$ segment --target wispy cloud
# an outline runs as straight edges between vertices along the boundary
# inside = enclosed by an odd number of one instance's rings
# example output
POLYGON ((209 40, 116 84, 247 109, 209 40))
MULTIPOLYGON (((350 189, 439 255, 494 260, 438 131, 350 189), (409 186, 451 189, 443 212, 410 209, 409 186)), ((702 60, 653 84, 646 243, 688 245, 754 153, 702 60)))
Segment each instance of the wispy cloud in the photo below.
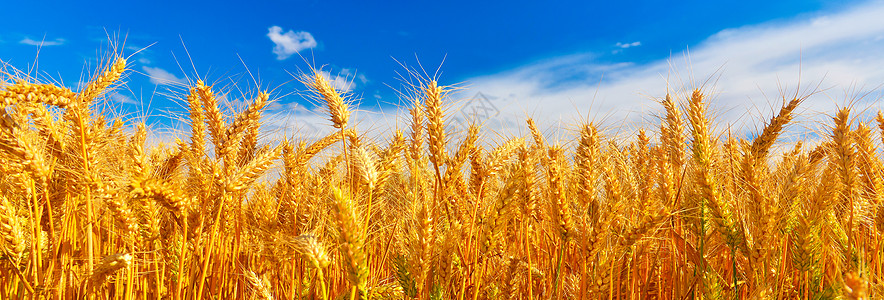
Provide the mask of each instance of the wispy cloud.
POLYGON ((640 41, 634 41, 636 42, 627 43, 623 43, 619 42, 615 44, 615 47, 618 47, 624 49, 632 47, 642 46, 640 41))
MULTIPOLYGON (((800 81, 802 93, 819 86, 818 92, 803 102, 792 130, 808 130, 830 121, 824 113, 855 100, 845 96, 863 94, 884 85, 884 57, 879 54, 884 45, 884 2, 859 5, 847 10, 819 13, 817 17, 758 24, 724 30, 691 47, 690 51, 676 52, 672 57, 644 63, 606 63, 598 59, 606 49, 555 57, 502 72, 466 79, 460 92, 451 96, 447 110, 450 124, 467 117, 480 122, 495 135, 524 134, 526 117, 533 117, 552 139, 571 138, 573 124, 585 120, 593 121, 604 128, 655 128, 662 108, 658 100, 668 92, 681 99, 693 88, 703 87, 709 94, 718 132, 730 125, 735 134, 751 134, 779 108, 782 97, 793 97, 800 81)), ((321 108, 268 118, 266 124, 280 132, 299 130, 319 137, 332 131, 321 108)), ((388 135, 408 119, 403 108, 381 111, 360 107, 350 121, 378 136, 388 135)), ((872 112, 884 108, 875 92, 858 105, 858 109, 869 107, 872 112)))
MULTIPOLYGON (((675 54, 673 58, 639 64, 623 63, 619 64, 601 63, 593 53, 581 53, 555 58, 499 73, 468 79, 470 92, 461 96, 465 99, 480 90, 501 110, 498 118, 487 122, 503 130, 508 127, 517 132, 527 114, 545 120, 550 128, 565 126, 587 117, 610 124, 624 120, 627 124, 651 126, 655 121, 651 116, 662 109, 653 99, 661 97, 668 91, 680 92, 703 85, 711 92, 713 109, 719 124, 731 124, 735 128, 754 129, 780 105, 780 92, 789 93, 785 97, 792 97, 800 81, 802 92, 822 81, 822 91, 807 99, 802 105, 806 117, 805 122, 826 120, 822 115, 809 112, 832 112, 836 104, 842 105, 852 100, 844 95, 858 95, 880 87, 884 82, 884 57, 879 54, 884 47, 884 3, 877 2, 860 5, 844 11, 824 13, 813 19, 803 18, 785 22, 767 23, 724 30, 691 47, 689 52, 675 54)), ((865 107, 882 108, 880 104, 866 99, 865 107)))
POLYGON ((124 104, 137 104, 138 102, 134 99, 132 97, 128 96, 115 92, 109 95, 110 99, 116 102, 124 104))
POLYGON ((273 53, 277 55, 277 60, 284 60, 294 54, 306 49, 314 48, 318 44, 310 32, 302 31, 297 32, 290 30, 284 33, 282 28, 278 26, 273 26, 268 29, 267 35, 275 45, 273 51, 273 53))
POLYGON ((65 43, 65 39, 59 38, 57 38, 53 40, 45 40, 37 41, 39 40, 34 40, 28 37, 26 37, 23 39, 18 43, 22 44, 34 46, 55 46, 62 45, 65 43))
POLYGON ((355 86, 353 81, 344 76, 340 75, 331 75, 325 71, 326 76, 330 81, 333 87, 337 90, 343 92, 349 92, 353 90, 355 86))
POLYGON ((321 71, 324 76, 328 79, 333 87, 337 90, 341 92, 350 92, 357 88, 357 82, 364 85, 369 80, 362 74, 356 74, 352 69, 344 68, 338 73, 334 74, 327 71, 321 71))
POLYGON ((153 67, 143 66, 142 69, 149 77, 151 83, 159 85, 172 85, 184 83, 185 79, 178 77, 170 72, 158 67, 153 67))
POLYGON ((357 81, 361 84, 365 84, 369 82, 369 79, 362 73, 358 73, 354 70, 349 68, 343 68, 339 74, 347 78, 351 78, 353 81, 357 81))

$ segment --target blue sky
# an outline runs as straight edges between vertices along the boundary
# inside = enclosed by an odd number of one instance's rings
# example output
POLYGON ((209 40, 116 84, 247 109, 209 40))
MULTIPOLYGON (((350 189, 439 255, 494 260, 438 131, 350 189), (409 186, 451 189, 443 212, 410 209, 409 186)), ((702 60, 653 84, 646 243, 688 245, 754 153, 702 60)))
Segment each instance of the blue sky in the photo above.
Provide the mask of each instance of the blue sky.
MULTIPOLYGON (((111 41, 125 41, 124 56, 133 54, 126 86, 110 96, 126 112, 184 111, 179 104, 166 98, 182 90, 179 82, 198 76, 230 89, 230 100, 236 105, 240 88, 248 88, 247 69, 258 77, 262 88, 273 88, 278 101, 266 123, 277 131, 321 131, 326 122, 320 110, 297 94, 305 88, 291 76, 312 65, 321 66, 346 89, 358 96, 364 125, 380 132, 389 127, 401 127, 398 91, 404 66, 419 68, 418 61, 431 75, 441 65, 441 83, 459 83, 469 89, 460 94, 450 110, 453 119, 466 112, 472 98, 480 91, 495 109, 487 124, 500 130, 518 128, 526 115, 554 127, 587 117, 612 124, 625 120, 649 126, 655 122, 642 115, 660 110, 651 98, 664 95, 668 87, 695 86, 714 75, 718 117, 733 124, 757 123, 778 102, 779 91, 797 88, 798 81, 820 83, 833 92, 807 105, 810 111, 832 111, 833 103, 844 103, 843 91, 870 91, 884 83, 884 59, 880 59, 884 21, 868 14, 884 10, 882 2, 820 1, 627 1, 539 3, 518 1, 491 3, 415 1, 379 4, 364 2, 303 1, 247 3, 243 2, 140 2, 41 3, 18 1, 5 4, 0 16, 5 24, 0 30, 0 60, 19 69, 29 69, 40 50, 37 70, 47 79, 60 80, 75 89, 83 72, 92 71, 111 41)), ((153 118, 157 126, 179 126, 174 122, 153 118)))

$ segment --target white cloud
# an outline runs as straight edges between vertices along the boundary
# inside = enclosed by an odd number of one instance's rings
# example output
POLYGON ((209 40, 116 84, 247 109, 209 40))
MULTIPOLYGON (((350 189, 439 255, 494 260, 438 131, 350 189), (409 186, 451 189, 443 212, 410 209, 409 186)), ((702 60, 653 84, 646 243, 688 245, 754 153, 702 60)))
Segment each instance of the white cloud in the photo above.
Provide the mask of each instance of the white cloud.
MULTIPOLYGON (((331 84, 337 91, 342 92, 349 92, 353 91, 357 87, 353 80, 354 77, 349 69, 342 69, 342 71, 336 75, 332 75, 329 71, 319 71, 327 78, 331 84)), ((367 78, 366 81, 361 81, 362 79, 359 80, 362 82, 367 82, 367 78)), ((358 75, 356 78, 359 79, 358 75)), ((364 76, 361 77, 364 78, 364 76)))
POLYGON ((636 47, 641 45, 641 42, 639 41, 634 41, 636 42, 628 43, 623 43, 619 42, 615 44, 615 47, 618 47, 624 49, 632 47, 636 47))
MULTIPOLYGON (((652 130, 660 124, 656 117, 663 109, 656 101, 669 91, 682 99, 690 89, 702 86, 710 95, 711 110, 719 133, 732 124, 733 134, 754 134, 780 105, 783 97, 792 97, 800 81, 802 93, 811 90, 821 82, 821 91, 808 98, 798 110, 801 114, 789 129, 794 130, 811 130, 832 123, 825 115, 852 101, 859 101, 853 108, 873 113, 884 107, 879 101, 880 90, 861 100, 849 98, 881 87, 884 83, 884 57, 879 54, 884 45, 884 2, 860 5, 847 10, 819 14, 818 18, 807 18, 759 24, 724 30, 691 47, 689 52, 673 54, 672 58, 642 63, 602 63, 598 58, 602 50, 552 58, 506 71, 467 79, 462 85, 466 89, 452 96, 446 111, 450 125, 465 117, 483 115, 486 119, 479 119, 488 131, 483 134, 490 137, 525 134, 525 117, 533 117, 551 140, 571 140, 575 124, 584 120, 593 121, 611 133, 631 134, 640 127, 652 130), (487 98, 486 102, 469 101, 480 92, 487 98)), ((277 133, 308 133, 308 137, 319 137, 333 131, 321 107, 267 118, 266 125, 277 133)), ((351 118, 351 123, 370 136, 387 137, 395 130, 408 127, 407 107, 381 111, 360 107, 351 118)))
POLYGON ((283 60, 300 51, 306 49, 310 49, 316 47, 317 43, 313 36, 309 32, 303 31, 296 32, 292 30, 290 30, 284 33, 281 27, 277 26, 273 26, 268 29, 267 35, 275 45, 273 53, 277 55, 277 60, 283 60))
MULTIPOLYGON (((581 53, 555 58, 499 73, 469 79, 467 84, 470 90, 460 96, 463 100, 481 91, 501 110, 499 116, 487 123, 503 131, 514 133, 524 126, 524 118, 529 115, 546 122, 546 128, 568 129, 568 125, 587 118, 612 126, 619 126, 622 119, 629 126, 657 127, 653 114, 661 111, 661 106, 651 99, 662 97, 669 90, 683 94, 685 90, 705 84, 712 97, 712 110, 718 124, 752 132, 759 128, 781 103, 781 90, 791 98, 800 81, 802 91, 806 93, 822 81, 821 91, 806 100, 799 109, 806 113, 797 121, 805 123, 793 127, 818 126, 817 121, 832 123, 821 113, 832 113, 836 104, 843 106, 853 99, 847 97, 863 94, 884 85, 884 56, 880 56, 880 49, 884 49, 884 18, 884 2, 860 5, 844 11, 822 14, 817 18, 804 18, 786 22, 768 23, 724 30, 691 47, 689 52, 674 54, 673 58, 638 64, 614 64, 598 62, 596 53, 581 53)), ((875 101, 881 90, 877 90, 856 108, 872 107, 871 112, 884 108, 875 101)))
POLYGON ((348 68, 344 68, 340 71, 340 75, 344 76, 347 78, 352 78, 353 82, 358 80, 361 84, 365 84, 369 82, 369 80, 365 75, 361 73, 357 74, 355 70, 348 68))
POLYGON ((139 104, 136 100, 131 97, 115 92, 109 95, 109 96, 113 101, 124 104, 139 104))
POLYGON ((147 74, 150 78, 150 82, 154 84, 161 85, 172 85, 184 83, 185 79, 179 77, 161 68, 157 67, 153 67, 143 66, 142 68, 147 74))
POLYGON ((334 86, 336 90, 343 92, 348 92, 352 91, 354 87, 354 83, 350 80, 345 77, 337 75, 330 77, 330 79, 332 86, 334 86))
POLYGON ((28 37, 23 38, 19 43, 22 44, 36 46, 56 46, 61 45, 65 43, 65 40, 61 38, 57 38, 53 40, 41 40, 43 41, 34 40, 28 37))

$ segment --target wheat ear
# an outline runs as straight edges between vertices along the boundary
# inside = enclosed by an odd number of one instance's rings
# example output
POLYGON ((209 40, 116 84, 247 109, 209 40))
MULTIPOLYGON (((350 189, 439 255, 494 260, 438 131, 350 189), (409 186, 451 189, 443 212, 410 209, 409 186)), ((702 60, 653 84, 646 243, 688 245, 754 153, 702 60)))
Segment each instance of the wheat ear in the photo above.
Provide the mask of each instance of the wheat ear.
POLYGON ((104 257, 100 263, 94 269, 88 279, 88 283, 87 285, 93 292, 106 281, 109 276, 121 269, 128 267, 132 263, 133 255, 126 253, 118 253, 104 257))
POLYGON ((23 81, 19 81, 11 85, 4 87, 0 92, 0 107, 6 107, 20 102, 41 103, 66 108, 76 96, 70 89, 64 88, 49 84, 36 84, 23 81))
POLYGON ((104 69, 102 73, 87 84, 81 92, 77 95, 77 99, 81 102, 87 102, 92 100, 103 93, 110 86, 119 80, 126 69, 126 59, 122 57, 118 57, 108 68, 104 69))
POLYGON ((345 265, 345 269, 352 286, 356 288, 361 295, 365 295, 367 291, 367 282, 368 270, 367 257, 365 251, 365 231, 360 228, 358 222, 361 218, 355 208, 355 203, 338 188, 333 188, 332 193, 332 205, 336 223, 344 261, 345 265))

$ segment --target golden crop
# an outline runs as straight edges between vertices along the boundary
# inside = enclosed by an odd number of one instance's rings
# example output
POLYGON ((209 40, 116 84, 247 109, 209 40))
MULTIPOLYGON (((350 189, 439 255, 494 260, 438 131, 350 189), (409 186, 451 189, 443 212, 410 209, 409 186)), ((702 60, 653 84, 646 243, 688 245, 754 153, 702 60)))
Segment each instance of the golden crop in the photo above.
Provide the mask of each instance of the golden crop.
POLYGON ((779 156, 771 153, 802 99, 786 99, 781 109, 750 141, 713 131, 703 90, 664 96, 659 127, 642 130, 626 141, 606 136, 591 123, 581 124, 571 143, 549 143, 531 119, 526 120, 530 135, 489 140, 475 124, 460 138, 445 133, 445 99, 451 88, 426 79, 415 87, 409 130, 395 132, 389 141, 367 140, 350 122, 349 97, 337 91, 319 70, 300 78, 326 105, 334 131, 315 142, 292 137, 267 145, 258 143, 263 112, 270 99, 268 93, 258 92, 249 106, 233 116, 224 115, 213 87, 198 80, 186 94, 191 132, 172 144, 146 148, 146 126, 110 117, 98 109, 96 102, 113 88, 127 68, 126 60, 117 56, 79 92, 7 74, 0 95, 0 299, 255 299, 806 299, 883 297, 881 233, 884 228, 884 175, 874 131, 884 131, 884 117, 879 113, 876 126, 852 120, 850 108, 839 109, 831 120, 830 132, 818 146, 806 148, 799 143, 779 156))

